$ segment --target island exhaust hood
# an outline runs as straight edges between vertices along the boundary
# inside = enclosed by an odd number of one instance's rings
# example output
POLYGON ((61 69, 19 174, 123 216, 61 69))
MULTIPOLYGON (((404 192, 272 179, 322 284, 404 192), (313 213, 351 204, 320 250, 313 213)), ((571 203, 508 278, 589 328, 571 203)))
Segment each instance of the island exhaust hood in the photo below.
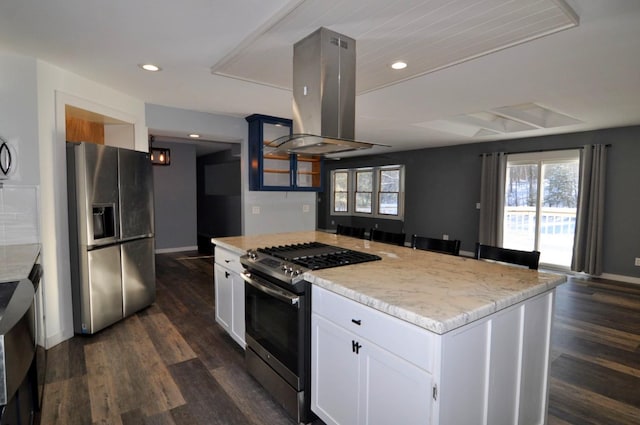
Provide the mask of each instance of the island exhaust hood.
POLYGON ((267 143, 274 151, 305 155, 324 155, 371 148, 376 144, 354 140, 355 114, 355 69, 356 63, 355 40, 322 27, 298 42, 294 45, 293 66, 293 135, 284 136, 267 143))

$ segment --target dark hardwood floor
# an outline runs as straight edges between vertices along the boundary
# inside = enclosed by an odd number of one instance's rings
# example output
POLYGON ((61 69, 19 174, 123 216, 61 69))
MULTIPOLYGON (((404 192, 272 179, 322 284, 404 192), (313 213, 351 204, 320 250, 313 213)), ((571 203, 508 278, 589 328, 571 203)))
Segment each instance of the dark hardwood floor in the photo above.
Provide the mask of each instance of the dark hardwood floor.
MULTIPOLYGON (((93 336, 77 336, 49 350, 42 424, 202 425, 217 424, 293 424, 286 414, 244 370, 242 351, 215 322, 212 277, 212 259, 191 252, 157 255, 157 302, 149 308, 93 336)), ((608 282, 571 279, 558 289, 552 355, 548 424, 640 424, 640 286, 608 282)))
POLYGON ((626 284, 597 279, 585 280, 573 278, 558 288, 555 309, 555 318, 552 339, 552 361, 550 369, 549 424, 605 424, 609 425, 624 424, 640 424, 640 285, 626 284))
POLYGON ((78 425, 85 424, 134 425, 287 424, 293 424, 286 414, 244 370, 242 349, 215 323, 212 257, 201 257, 196 252, 157 255, 157 299, 154 305, 92 336, 77 336, 49 350, 42 424, 78 425))

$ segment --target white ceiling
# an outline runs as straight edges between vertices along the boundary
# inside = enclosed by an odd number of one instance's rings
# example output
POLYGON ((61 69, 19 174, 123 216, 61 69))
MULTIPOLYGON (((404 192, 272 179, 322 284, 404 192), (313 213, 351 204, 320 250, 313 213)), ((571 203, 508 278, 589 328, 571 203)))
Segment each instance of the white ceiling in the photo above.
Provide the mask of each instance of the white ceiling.
MULTIPOLYGON (((356 39, 358 69, 363 69, 356 102, 356 139, 385 144, 399 150, 640 124, 640 3, 636 0, 566 0, 579 19, 579 26, 557 32, 545 31, 543 23, 572 16, 558 14, 555 0, 374 0, 189 0, 180 2, 164 0, 1 0, 0 5, 0 49, 33 56, 153 104, 241 117, 258 113, 291 118, 291 95, 286 82, 291 73, 292 42, 323 26, 356 39), (561 127, 517 126, 519 131, 455 131, 461 125, 502 118, 502 111, 524 111, 523 106, 551 111, 566 118, 561 127), (498 51, 467 60, 453 54, 463 51, 488 34, 495 38, 507 35, 506 48, 485 48, 498 51), (412 57, 404 74, 391 74, 387 67, 390 59, 412 57), (515 32, 529 28, 524 22, 535 22, 538 33, 553 32, 541 38, 515 32), (136 65, 149 62, 159 64, 164 71, 152 74, 140 70, 136 65), (464 41, 442 50, 435 47, 464 33, 464 41), (445 66, 434 66, 432 58, 451 57, 445 66), (486 23, 477 22, 490 11, 501 12, 486 23), (251 76, 240 75, 247 66, 251 68, 251 76), (443 38, 442 29, 455 30, 443 38), (515 19, 497 21, 497 15, 515 19), (548 13, 553 17, 534 19, 548 13), (441 41, 432 42, 437 33, 441 41)), ((492 122, 485 129, 495 130, 500 123, 492 122)))

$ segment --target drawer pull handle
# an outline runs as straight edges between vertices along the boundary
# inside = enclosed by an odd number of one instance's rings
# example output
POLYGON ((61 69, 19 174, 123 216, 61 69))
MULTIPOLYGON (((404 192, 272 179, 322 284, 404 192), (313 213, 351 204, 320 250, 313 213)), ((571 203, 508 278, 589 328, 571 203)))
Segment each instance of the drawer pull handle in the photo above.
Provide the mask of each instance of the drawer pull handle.
POLYGON ((229 272, 225 271, 225 278, 229 278, 230 274, 229 272))
POLYGON ((232 260, 225 259, 225 261, 224 259, 225 263, 230 263, 231 261, 232 260))
POLYGON ((355 320, 357 319, 351 319, 352 323, 353 323, 359 326, 361 325, 361 320, 359 319, 355 320))
POLYGON ((357 342, 353 340, 352 341, 352 352, 359 354, 359 349, 363 346, 357 342))

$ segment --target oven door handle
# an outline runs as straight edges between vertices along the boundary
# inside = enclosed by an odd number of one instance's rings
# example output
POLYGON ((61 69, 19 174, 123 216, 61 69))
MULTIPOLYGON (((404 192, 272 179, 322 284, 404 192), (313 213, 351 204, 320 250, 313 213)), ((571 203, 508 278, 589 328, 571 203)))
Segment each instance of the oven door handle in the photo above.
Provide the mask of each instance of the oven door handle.
POLYGON ((251 273, 244 271, 246 272, 241 273, 241 276, 246 283, 252 286, 258 290, 288 304, 297 306, 299 308, 299 296, 293 296, 287 292, 272 284, 264 280, 252 277, 251 273))

